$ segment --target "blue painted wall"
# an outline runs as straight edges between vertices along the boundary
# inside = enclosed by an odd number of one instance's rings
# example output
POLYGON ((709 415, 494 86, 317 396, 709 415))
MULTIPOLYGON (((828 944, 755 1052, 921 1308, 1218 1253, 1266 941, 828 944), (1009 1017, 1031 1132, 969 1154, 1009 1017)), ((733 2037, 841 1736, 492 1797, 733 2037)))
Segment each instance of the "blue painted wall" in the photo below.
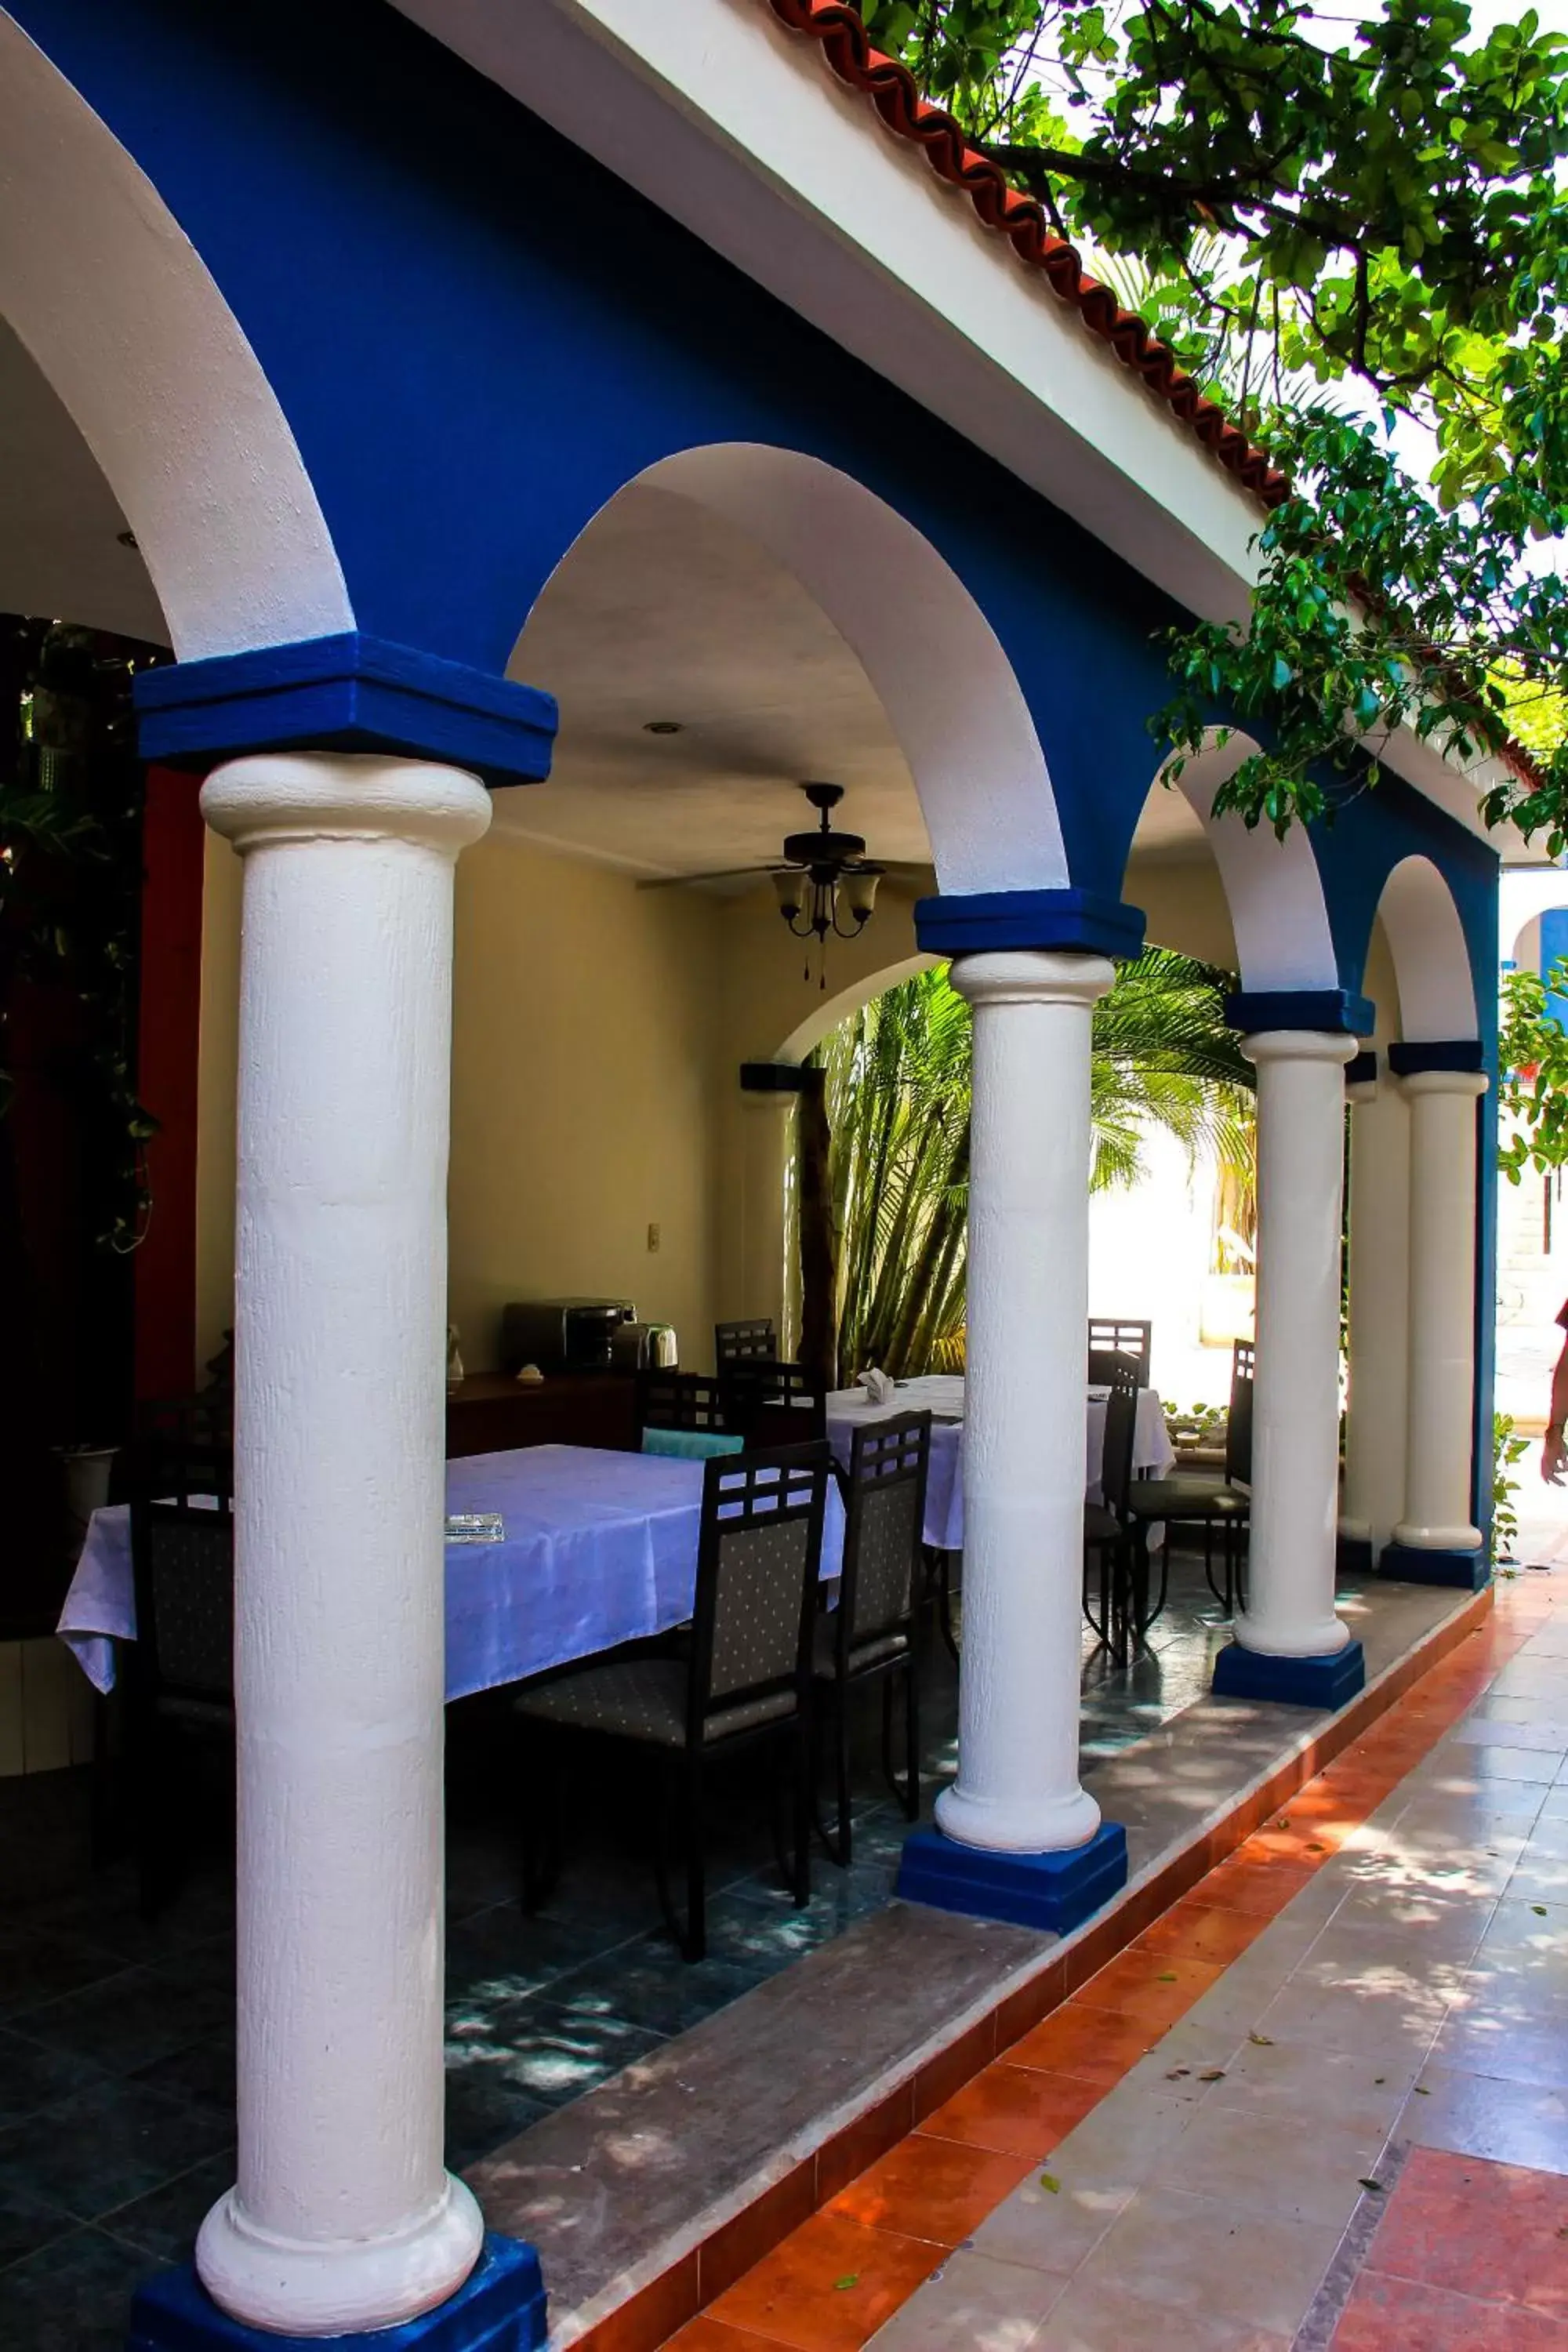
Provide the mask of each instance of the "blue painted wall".
POLYGON ((20 0, 21 18, 142 163, 207 263, 260 358, 292 425, 343 562, 361 628, 492 671, 502 667, 535 595, 578 531, 619 486, 663 456, 697 444, 749 439, 801 449, 857 477, 922 530, 971 589, 1002 640, 1038 724, 1056 786, 1075 882, 1112 896, 1157 758, 1142 722, 1168 690, 1153 632, 1178 615, 1169 603, 1070 522, 397 16, 371 0, 20 0))
MULTIPOLYGON (((1540 970, 1542 980, 1549 980, 1558 965, 1568 960, 1568 908, 1556 908, 1544 910, 1540 918, 1540 970)), ((1568 1031, 1568 996, 1550 990, 1546 999, 1546 1011, 1561 1028, 1568 1031)))
MULTIPOLYGON (((1170 690, 1156 632, 1182 616, 1174 605, 1043 499, 813 329, 377 0, 14 0, 20 19, 140 161, 200 251, 251 341, 293 427, 342 561, 362 631, 499 673, 536 595, 578 532, 618 488, 665 455, 700 444, 747 439, 800 449, 856 477, 919 527, 967 584, 999 636, 1034 714, 1053 778, 1073 885, 1103 897, 1119 897, 1128 847, 1158 763, 1144 721, 1170 690)), ((1489 854, 1415 793, 1389 779, 1315 835, 1346 986, 1355 989, 1382 880, 1398 856, 1423 847, 1451 880, 1479 962, 1489 854)))

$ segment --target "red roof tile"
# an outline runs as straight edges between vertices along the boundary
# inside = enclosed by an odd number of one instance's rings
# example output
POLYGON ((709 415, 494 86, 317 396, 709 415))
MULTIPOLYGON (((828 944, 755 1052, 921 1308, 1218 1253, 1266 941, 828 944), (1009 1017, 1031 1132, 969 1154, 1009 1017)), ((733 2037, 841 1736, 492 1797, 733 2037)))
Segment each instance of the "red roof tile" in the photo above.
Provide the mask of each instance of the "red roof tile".
MULTIPOLYGON (((964 191, 984 226, 1006 236, 1024 263, 1042 272, 1055 294, 1077 309, 1085 323, 1266 507, 1279 506, 1289 494, 1289 481, 1206 394, 1141 317, 1120 305, 1110 289, 1086 272, 1077 248, 1051 231, 1039 201, 1014 187, 1000 166, 969 143, 952 116, 922 97, 910 69, 874 47, 857 7, 847 0, 763 0, 784 26, 817 41, 831 69, 845 85, 867 96, 889 131, 921 148, 931 169, 943 181, 964 191)), ((1502 755, 1514 772, 1527 782, 1539 782, 1539 772, 1523 747, 1510 741, 1502 755)))
POLYGON ((1057 295, 1078 310, 1085 323, 1266 506, 1278 505, 1289 492, 1287 479, 1232 422, 1140 316, 1121 307, 1110 289, 1087 274, 1076 247, 1052 233, 1039 202, 1012 186, 1000 166, 970 145, 952 115, 922 98, 910 69, 874 48, 857 8, 847 0, 763 0, 784 26, 817 40, 833 72, 847 86, 867 95, 889 130, 922 148, 930 166, 942 180, 963 190, 984 226, 1006 236, 1024 263, 1041 271, 1057 295))

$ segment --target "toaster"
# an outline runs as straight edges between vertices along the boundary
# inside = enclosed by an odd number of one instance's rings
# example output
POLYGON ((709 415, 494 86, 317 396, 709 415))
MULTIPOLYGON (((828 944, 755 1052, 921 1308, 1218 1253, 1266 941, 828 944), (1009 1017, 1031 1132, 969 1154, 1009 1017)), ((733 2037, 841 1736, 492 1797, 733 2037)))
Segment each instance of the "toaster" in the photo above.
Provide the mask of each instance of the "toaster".
POLYGON ((612 1334, 611 1365, 617 1371, 668 1370, 676 1369, 679 1360, 675 1329, 668 1324, 628 1320, 619 1325, 612 1334))

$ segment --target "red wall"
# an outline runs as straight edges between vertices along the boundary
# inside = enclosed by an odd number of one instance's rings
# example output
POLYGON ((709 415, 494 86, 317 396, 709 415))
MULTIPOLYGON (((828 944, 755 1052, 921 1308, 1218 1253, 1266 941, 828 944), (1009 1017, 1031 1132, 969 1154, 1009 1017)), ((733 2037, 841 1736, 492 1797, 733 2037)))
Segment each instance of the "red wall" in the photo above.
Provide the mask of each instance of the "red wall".
POLYGON ((187 1393, 195 1384, 197 1099, 205 829, 199 809, 200 778, 154 767, 148 772, 144 821, 138 1067, 138 1098, 160 1123, 148 1146, 148 1170, 153 1205, 145 1238, 135 1255, 134 1384, 137 1400, 187 1393))

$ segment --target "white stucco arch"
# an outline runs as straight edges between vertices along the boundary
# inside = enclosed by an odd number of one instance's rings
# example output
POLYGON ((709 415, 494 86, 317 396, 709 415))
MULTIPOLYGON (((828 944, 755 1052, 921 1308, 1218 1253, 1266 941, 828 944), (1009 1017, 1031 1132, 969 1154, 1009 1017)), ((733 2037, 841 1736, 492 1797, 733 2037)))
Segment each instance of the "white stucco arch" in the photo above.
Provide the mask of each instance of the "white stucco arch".
POLYGON ((1394 866, 1384 884, 1378 908, 1394 962, 1398 991, 1401 1035, 1408 1043, 1476 1039, 1479 1035, 1478 1013, 1468 950, 1460 919, 1447 885, 1436 866, 1426 856, 1413 854, 1394 866))
POLYGON ((0 310, 80 431, 135 534, 179 656, 190 659, 352 629, 354 621, 339 560, 291 431, 253 351, 199 256, 133 157, 14 18, 0 9, 0 310))
POLYGON ((879 996, 921 971, 931 969, 942 959, 918 952, 902 958, 865 974, 826 999, 818 999, 807 1014, 789 1034, 772 1058, 783 1064, 797 1064, 840 1024, 879 996))
POLYGON ((1258 745, 1249 738, 1233 731, 1223 744, 1215 740, 1187 763, 1176 785, 1201 821, 1217 866, 1231 919, 1242 985, 1249 992, 1336 990, 1341 984, 1322 883, 1309 835, 1301 824, 1293 824, 1282 841, 1262 824, 1250 830, 1234 812, 1215 817, 1212 805, 1220 785, 1258 745))
POLYGON ((942 892, 1058 889, 1070 879, 1046 761, 1031 715, 1005 653, 971 593, 929 541, 895 509, 846 474, 798 451, 764 445, 731 443, 697 446, 659 460, 635 480, 708 509, 751 536, 801 583, 855 654, 885 712, 914 781, 942 892))

